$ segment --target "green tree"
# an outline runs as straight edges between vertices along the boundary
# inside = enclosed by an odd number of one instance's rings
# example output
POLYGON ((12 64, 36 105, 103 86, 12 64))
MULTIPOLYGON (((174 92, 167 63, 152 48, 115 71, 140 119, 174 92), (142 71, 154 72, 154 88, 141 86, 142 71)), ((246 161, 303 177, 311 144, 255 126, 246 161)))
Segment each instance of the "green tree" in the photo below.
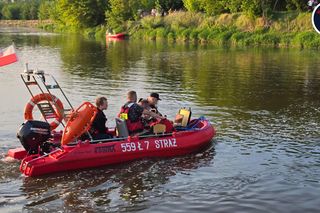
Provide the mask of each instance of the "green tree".
POLYGON ((20 19, 20 8, 18 4, 14 3, 12 4, 8 4, 4 5, 1 11, 3 18, 4 19, 11 20, 15 20, 20 19))
POLYGON ((153 8, 155 7, 155 0, 141 0, 139 1, 140 3, 141 8, 138 8, 145 11, 149 11, 153 8))
POLYGON ((220 14, 224 12, 228 12, 227 7, 227 1, 223 0, 206 0, 202 1, 202 6, 205 12, 209 15, 215 15, 220 14))
POLYGON ((226 6, 231 13, 233 13, 241 11, 241 7, 243 0, 229 0, 228 2, 227 0, 226 6))
POLYGON ((33 0, 33 1, 19 3, 20 11, 20 18, 22 19, 29 20, 33 20, 38 19, 38 14, 39 2, 37 0, 33 0))
POLYGON ((183 0, 184 7, 189 11, 194 12, 198 12, 202 10, 201 1, 202 0, 183 0))
POLYGON ((293 10, 291 9, 296 10, 294 9, 300 10, 298 11, 306 10, 306 2, 308 1, 300 0, 286 0, 287 6, 286 6, 288 10, 293 10))
POLYGON ((155 2, 155 6, 156 6, 158 10, 162 10, 164 12, 168 12, 170 10, 178 10, 182 8, 183 8, 184 4, 182 0, 156 0, 155 2))
POLYGON ((126 21, 131 20, 135 20, 139 18, 139 16, 138 12, 143 6, 139 1, 133 0, 109 0, 109 5, 110 9, 106 11, 106 17, 108 27, 112 29, 113 31, 118 32, 126 30, 126 21))
POLYGON ((110 6, 110 10, 107 10, 106 15, 106 16, 108 27, 112 29, 117 32, 119 31, 123 31, 123 25, 126 23, 124 22, 130 18, 129 8, 129 4, 128 1, 124 0, 110 0, 109 2, 110 6))
POLYGON ((49 19, 50 18, 50 14, 52 14, 54 10, 53 11, 55 4, 54 6, 54 2, 50 1, 42 1, 39 6, 38 11, 38 18, 41 20, 49 19))
POLYGON ((241 6, 241 11, 242 11, 248 15, 251 16, 258 16, 262 14, 262 10, 261 3, 263 0, 243 0, 241 6))
POLYGON ((107 0, 57 0, 56 5, 52 12, 58 14, 52 14, 52 17, 58 22, 66 26, 74 28, 80 28, 93 27, 98 25, 104 23, 105 17, 104 11, 106 10, 107 6, 107 0))
POLYGON ((3 6, 4 6, 2 2, 0 2, 0 19, 2 19, 2 10, 3 6))

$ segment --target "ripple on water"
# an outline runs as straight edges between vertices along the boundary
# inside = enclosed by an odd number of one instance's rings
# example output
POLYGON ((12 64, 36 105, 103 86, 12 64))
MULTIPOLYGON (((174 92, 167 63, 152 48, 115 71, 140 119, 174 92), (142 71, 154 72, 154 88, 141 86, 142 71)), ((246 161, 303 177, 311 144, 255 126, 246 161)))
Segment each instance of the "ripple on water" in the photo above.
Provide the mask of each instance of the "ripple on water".
MULTIPOLYGON (((142 43, 137 41, 110 43, 107 47, 97 42, 66 36, 54 36, 38 34, 1 33, 0 42, 3 47, 15 39, 20 61, 28 61, 31 67, 37 67, 55 75, 73 104, 77 106, 84 100, 94 101, 97 95, 107 96, 109 101, 108 117, 110 126, 114 126, 114 118, 125 101, 126 92, 132 89, 138 92, 139 97, 146 97, 151 91, 159 92, 163 100, 159 103, 160 111, 172 119, 180 106, 191 107, 194 117, 205 116, 213 123, 217 130, 217 136, 213 142, 213 146, 204 151, 187 156, 167 159, 146 159, 121 165, 51 175, 39 178, 27 178, 20 175, 18 162, 0 161, 0 212, 57 212, 166 212, 317 212, 319 208, 319 166, 320 162, 319 134, 320 130, 319 119, 320 115, 319 76, 318 68, 320 64, 315 51, 305 51, 266 49, 225 49, 207 46, 168 44, 153 42, 142 43)), ((2 67, 0 73, 0 94, 3 102, 12 104, 1 105, 0 153, 3 160, 8 149, 18 146, 18 141, 15 137, 16 131, 23 119, 23 107, 29 97, 22 84, 17 72, 11 70, 21 70, 21 64, 2 67)))

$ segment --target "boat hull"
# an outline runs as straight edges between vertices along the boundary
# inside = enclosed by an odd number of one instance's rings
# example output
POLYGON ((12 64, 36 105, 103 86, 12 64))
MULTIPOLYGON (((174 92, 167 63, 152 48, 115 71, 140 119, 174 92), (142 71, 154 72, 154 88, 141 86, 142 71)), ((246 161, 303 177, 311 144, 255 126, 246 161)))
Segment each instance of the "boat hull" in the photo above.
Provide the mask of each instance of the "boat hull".
POLYGON ((106 34, 106 39, 117 40, 122 40, 126 38, 127 34, 123 33, 120 33, 116 34, 106 34))
POLYGON ((191 130, 175 132, 169 135, 161 135, 149 137, 131 137, 118 141, 98 143, 93 144, 88 141, 83 141, 79 142, 75 145, 65 145, 45 156, 35 155, 28 156, 23 159, 20 166, 20 171, 27 176, 37 176, 64 171, 81 169, 121 163, 135 160, 143 158, 162 157, 170 157, 189 154, 195 152, 208 145, 215 134, 215 131, 209 121, 203 120, 201 123, 201 128, 196 128, 191 130))

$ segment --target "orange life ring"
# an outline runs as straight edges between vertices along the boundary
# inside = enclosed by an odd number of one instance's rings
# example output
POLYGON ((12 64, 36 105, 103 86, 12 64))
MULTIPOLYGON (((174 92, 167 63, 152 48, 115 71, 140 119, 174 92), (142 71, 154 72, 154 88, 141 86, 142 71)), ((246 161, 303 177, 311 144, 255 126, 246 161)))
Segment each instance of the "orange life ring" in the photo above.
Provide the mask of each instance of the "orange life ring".
POLYGON ((96 107, 89 102, 85 102, 79 106, 71 115, 66 125, 62 135, 61 144, 63 145, 67 144, 80 136, 90 129, 92 123, 95 118, 98 111, 96 107))
POLYGON ((48 93, 43 93, 35 95, 30 101, 29 101, 25 107, 24 114, 25 121, 26 120, 33 120, 33 112, 32 114, 35 105, 43 101, 47 101, 56 103, 53 105, 56 106, 54 110, 55 111, 53 119, 54 118, 55 118, 50 124, 51 130, 53 130, 58 127, 62 120, 64 116, 64 110, 62 102, 56 97, 55 96, 48 93))

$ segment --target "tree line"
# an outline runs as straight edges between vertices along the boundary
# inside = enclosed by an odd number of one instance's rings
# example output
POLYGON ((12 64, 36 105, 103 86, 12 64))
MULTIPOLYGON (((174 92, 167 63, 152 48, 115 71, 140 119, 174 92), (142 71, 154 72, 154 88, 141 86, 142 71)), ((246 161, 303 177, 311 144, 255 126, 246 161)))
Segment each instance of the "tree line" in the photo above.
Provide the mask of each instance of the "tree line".
POLYGON ((306 0, 19 0, 12 1, 10 0, 0 0, 0 19, 7 19, 12 20, 23 19, 27 20, 34 19, 51 19, 60 25, 72 28, 86 28, 95 27, 99 25, 105 25, 110 28, 114 29, 118 27, 124 27, 128 21, 135 21, 146 15, 150 14, 152 10, 157 12, 156 15, 163 15, 180 10, 203 13, 209 16, 218 15, 224 13, 244 13, 250 16, 264 16, 273 11, 288 11, 292 10, 303 11, 307 10, 306 0))

